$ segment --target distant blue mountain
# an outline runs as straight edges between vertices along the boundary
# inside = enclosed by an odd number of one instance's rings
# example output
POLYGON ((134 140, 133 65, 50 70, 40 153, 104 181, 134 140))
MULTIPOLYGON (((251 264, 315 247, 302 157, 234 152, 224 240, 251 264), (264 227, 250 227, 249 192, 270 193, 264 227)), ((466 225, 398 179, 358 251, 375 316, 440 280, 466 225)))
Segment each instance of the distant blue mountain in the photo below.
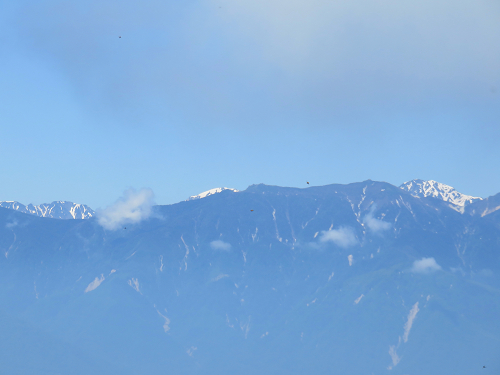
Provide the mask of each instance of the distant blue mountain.
POLYGON ((416 197, 410 192, 384 182, 366 181, 359 183, 310 187, 303 189, 255 184, 243 191, 226 190, 168 206, 155 206, 149 219, 111 232, 102 228, 95 217, 84 220, 55 220, 0 208, 0 331, 2 339, 0 361, 5 374, 354 374, 500 374, 500 195, 468 203, 462 211, 439 197, 416 197))

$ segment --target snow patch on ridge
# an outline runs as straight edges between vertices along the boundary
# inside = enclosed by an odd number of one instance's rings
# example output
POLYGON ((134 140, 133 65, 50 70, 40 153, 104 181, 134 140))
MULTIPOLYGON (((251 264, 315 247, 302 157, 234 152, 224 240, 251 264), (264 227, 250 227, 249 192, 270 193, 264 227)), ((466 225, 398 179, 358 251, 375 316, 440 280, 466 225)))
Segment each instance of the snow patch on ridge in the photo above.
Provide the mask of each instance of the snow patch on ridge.
POLYGON ((141 294, 142 294, 139 287, 139 283, 137 278, 130 278, 132 279, 128 280, 128 285, 132 287, 135 290, 141 294))
POLYGON ((388 370, 390 370, 396 366, 400 361, 401 358, 398 355, 396 351, 397 349, 397 347, 393 345, 394 346, 390 346, 389 351, 389 355, 391 356, 392 362, 392 366, 391 364, 388 368, 388 370))
POLYGON ((358 304, 364 296, 364 294, 361 294, 354 302, 354 304, 358 304))
POLYGON ((187 199, 187 201, 199 199, 207 197, 215 194, 223 192, 221 191, 226 191, 228 190, 234 192, 238 192, 240 191, 232 188, 223 187, 219 187, 219 188, 210 189, 210 190, 203 192, 197 195, 191 196, 187 199))
POLYGON ((51 203, 45 203, 38 205, 28 204, 27 206, 15 201, 0 201, 0 207, 15 210, 24 213, 42 217, 46 217, 58 219, 87 219, 92 217, 96 214, 91 208, 83 204, 79 204, 67 201, 55 201, 51 203))
MULTIPOLYGON (((169 318, 161 313, 160 312, 157 308, 156 310, 157 312, 165 321, 165 323, 163 325, 164 332, 167 333, 170 329, 170 325, 169 327, 170 322, 171 322, 169 318)), ((165 308, 165 312, 167 312, 166 310, 165 308)))
POLYGON ((353 262, 353 255, 351 254, 352 255, 348 255, 347 259, 348 257, 349 266, 352 266, 353 262))
MULTIPOLYGON (((412 327, 414 321, 419 311, 419 302, 417 301, 412 307, 407 317, 407 321, 404 326, 404 330, 403 339, 399 336, 397 345, 391 345, 389 348, 389 354, 391 357, 392 363, 386 369, 391 370, 400 362, 401 358, 397 353, 397 349, 399 348, 402 343, 407 343, 410 331, 412 327)), ((429 295, 427 300, 431 299, 429 295)), ((403 303, 404 305, 404 300, 403 303)))
POLYGON ((435 197, 458 206, 465 206, 479 200, 482 200, 482 198, 463 194, 457 191, 452 187, 433 180, 427 180, 413 179, 415 180, 408 181, 399 186, 402 189, 409 192, 414 196, 419 198, 426 197, 435 197))
POLYGON ((404 327, 404 331, 403 340, 406 343, 408 340, 409 334, 412 327, 413 322, 416 317, 416 316, 419 311, 419 307, 418 309, 419 302, 416 302, 413 306, 408 315, 408 318, 406 323, 404 327))

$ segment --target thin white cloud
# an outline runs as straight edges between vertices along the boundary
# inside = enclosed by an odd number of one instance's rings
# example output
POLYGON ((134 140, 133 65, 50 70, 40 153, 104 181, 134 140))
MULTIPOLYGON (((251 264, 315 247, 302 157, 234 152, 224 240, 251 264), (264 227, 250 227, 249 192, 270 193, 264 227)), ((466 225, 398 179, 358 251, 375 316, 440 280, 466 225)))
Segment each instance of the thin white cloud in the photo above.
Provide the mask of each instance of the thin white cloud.
POLYGON ((111 230, 116 230, 127 224, 133 224, 138 223, 150 217, 152 212, 152 207, 154 204, 154 194, 152 190, 148 188, 144 188, 137 191, 131 188, 125 191, 122 197, 117 200, 114 204, 102 210, 97 210, 98 223, 106 229, 111 230))
POLYGON ((363 220, 363 224, 365 224, 372 232, 380 234, 382 232, 387 230, 391 228, 391 223, 378 219, 374 217, 374 212, 376 209, 376 205, 373 205, 370 210, 368 214, 364 216, 363 220))
POLYGON ((105 279, 105 278, 102 273, 100 278, 96 277, 87 287, 85 290, 85 293, 89 292, 96 289, 105 279))
POLYGON ((408 341, 408 337, 414 320, 419 310, 418 306, 420 302, 416 302, 413 306, 408 315, 408 318, 406 323, 405 324, 404 328, 403 341, 406 343, 408 341))
POLYGON ((440 270, 443 268, 439 265, 437 263, 433 257, 427 258, 422 258, 422 259, 414 261, 413 265, 411 269, 411 272, 418 273, 429 273, 440 270))
POLYGON ((321 243, 332 242, 341 247, 347 248, 354 245, 358 242, 354 233, 353 229, 349 227, 342 227, 332 230, 326 231, 322 231, 318 241, 323 242, 321 243))
POLYGON ((215 250, 229 251, 231 248, 231 244, 228 243, 221 240, 215 240, 210 243, 211 248, 215 250))

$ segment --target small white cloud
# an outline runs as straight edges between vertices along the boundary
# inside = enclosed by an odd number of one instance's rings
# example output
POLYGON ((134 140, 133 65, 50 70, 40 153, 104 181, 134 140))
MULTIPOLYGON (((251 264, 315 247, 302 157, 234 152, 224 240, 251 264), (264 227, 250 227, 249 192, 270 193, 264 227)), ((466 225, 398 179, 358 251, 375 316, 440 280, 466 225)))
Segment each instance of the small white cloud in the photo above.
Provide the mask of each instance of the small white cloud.
POLYGON ((326 231, 322 231, 320 236, 319 241, 324 243, 327 242, 332 242, 341 247, 347 248, 354 245, 358 242, 354 233, 353 229, 348 227, 341 227, 338 229, 326 231))
POLYGON ((96 277, 87 287, 85 290, 85 293, 89 292, 96 289, 105 279, 105 278, 102 273, 100 278, 96 277))
POLYGON ((231 244, 228 243, 221 240, 215 240, 210 243, 211 248, 215 250, 229 251, 231 248, 231 244))
POLYGON ((115 230, 127 224, 135 224, 150 217, 152 212, 152 207, 154 204, 154 194, 152 190, 148 188, 144 188, 138 191, 132 188, 125 191, 122 197, 117 200, 114 204, 102 210, 97 210, 98 223, 106 229, 111 230, 115 230))
POLYGON ((443 268, 439 265, 437 263, 433 257, 427 258, 426 259, 425 257, 420 260, 415 260, 411 269, 411 272, 418 273, 429 273, 440 270, 443 268))
POLYGON ((391 223, 383 221, 374 217, 374 212, 377 206, 373 205, 370 210, 368 214, 364 216, 363 221, 363 222, 372 232, 380 234, 382 232, 391 228, 391 223))

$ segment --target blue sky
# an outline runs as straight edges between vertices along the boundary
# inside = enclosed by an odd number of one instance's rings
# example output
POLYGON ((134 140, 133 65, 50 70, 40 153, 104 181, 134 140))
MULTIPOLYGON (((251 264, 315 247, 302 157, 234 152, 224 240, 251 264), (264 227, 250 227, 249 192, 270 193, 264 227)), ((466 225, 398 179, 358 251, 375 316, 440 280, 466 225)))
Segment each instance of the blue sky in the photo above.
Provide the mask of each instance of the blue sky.
POLYGON ((159 204, 173 203, 211 188, 222 186, 243 189, 254 183, 305 187, 308 180, 313 185, 354 182, 371 179, 397 184, 414 178, 433 179, 453 186, 463 193, 484 197, 500 192, 500 146, 500 3, 495 0, 422 1, 380 0, 298 1, 292 0, 86 1, 0 1, 0 176, 0 200, 16 200, 25 204, 69 200, 98 208, 112 203, 127 188, 151 187, 159 204))

